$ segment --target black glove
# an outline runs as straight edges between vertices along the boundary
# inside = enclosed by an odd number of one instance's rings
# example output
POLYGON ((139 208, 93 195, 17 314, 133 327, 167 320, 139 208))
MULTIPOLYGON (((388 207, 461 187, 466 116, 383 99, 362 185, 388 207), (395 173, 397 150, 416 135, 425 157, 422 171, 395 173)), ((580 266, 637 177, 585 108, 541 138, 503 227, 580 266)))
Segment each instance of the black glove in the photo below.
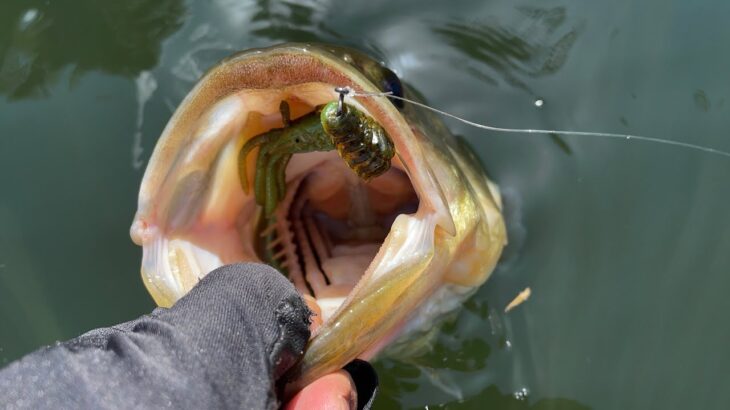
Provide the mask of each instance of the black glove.
MULTIPOLYGON (((268 409, 278 407, 275 385, 278 378, 301 357, 309 337, 310 311, 287 279, 269 266, 257 264, 237 264, 223 267, 212 272, 170 309, 158 308, 149 315, 113 327, 97 329, 64 343, 38 350, 0 370, 0 403, 10 408, 177 408, 268 409)), ((374 372, 365 362, 347 365, 357 388, 360 407, 371 404, 377 382, 374 372)))

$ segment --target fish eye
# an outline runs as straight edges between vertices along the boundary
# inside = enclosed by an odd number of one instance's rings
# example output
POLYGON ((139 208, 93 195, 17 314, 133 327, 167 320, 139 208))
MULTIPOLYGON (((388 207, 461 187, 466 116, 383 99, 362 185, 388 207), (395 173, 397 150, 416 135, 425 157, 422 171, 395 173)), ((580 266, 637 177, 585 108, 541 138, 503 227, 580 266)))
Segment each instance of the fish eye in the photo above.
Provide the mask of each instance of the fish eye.
MULTIPOLYGON (((382 67, 382 74, 383 78, 382 82, 381 87, 384 92, 391 92, 394 96, 403 98, 403 87, 401 82, 397 75, 391 70, 385 67, 382 67)), ((390 100, 396 107, 400 109, 404 107, 404 102, 399 99, 391 99, 390 100)))

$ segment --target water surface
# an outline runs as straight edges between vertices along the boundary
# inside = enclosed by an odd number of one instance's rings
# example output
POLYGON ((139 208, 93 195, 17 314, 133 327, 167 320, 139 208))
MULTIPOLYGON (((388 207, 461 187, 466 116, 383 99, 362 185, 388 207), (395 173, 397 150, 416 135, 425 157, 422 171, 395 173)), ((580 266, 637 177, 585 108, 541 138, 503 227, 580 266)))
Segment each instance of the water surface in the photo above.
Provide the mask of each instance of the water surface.
MULTIPOLYGON (((138 274, 141 252, 127 237, 142 173, 157 138, 174 109, 206 68, 233 51, 288 41, 325 41, 355 46, 378 55, 434 106, 473 120, 500 126, 604 131, 638 134, 730 150, 728 52, 730 3, 718 0, 618 0, 610 2, 507 0, 440 2, 372 0, 353 5, 335 1, 273 2, 151 0, 74 2, 8 0, 0 4, 0 356, 1 365, 54 340, 67 339, 89 329, 133 318, 153 308, 138 274)), ((378 364, 383 383, 378 408, 668 408, 730 408, 730 329, 724 316, 730 309, 730 225, 728 218, 730 159, 679 148, 628 141, 492 133, 447 121, 475 150, 504 193, 511 243, 492 278, 444 329, 434 350, 407 363, 387 359, 378 364), (534 291, 529 301, 505 316, 503 307, 527 285, 534 291)))

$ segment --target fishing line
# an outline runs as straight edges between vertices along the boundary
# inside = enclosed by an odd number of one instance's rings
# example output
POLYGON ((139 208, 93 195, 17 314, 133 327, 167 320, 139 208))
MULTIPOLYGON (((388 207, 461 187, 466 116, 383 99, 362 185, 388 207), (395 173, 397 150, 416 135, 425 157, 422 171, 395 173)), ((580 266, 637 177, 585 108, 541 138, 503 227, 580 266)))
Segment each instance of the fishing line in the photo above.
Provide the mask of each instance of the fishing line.
POLYGON ((627 140, 636 140, 654 143, 670 145, 699 151, 722 156, 730 158, 730 152, 690 143, 669 140, 652 137, 637 135, 613 133, 578 131, 556 130, 504 128, 473 122, 449 113, 427 105, 407 98, 396 96, 389 92, 367 93, 356 92, 348 87, 339 87, 335 89, 341 95, 346 94, 356 97, 386 97, 401 100, 418 106, 459 121, 463 123, 474 127, 491 131, 511 133, 544 134, 544 135, 557 134, 580 136, 609 138, 627 140))

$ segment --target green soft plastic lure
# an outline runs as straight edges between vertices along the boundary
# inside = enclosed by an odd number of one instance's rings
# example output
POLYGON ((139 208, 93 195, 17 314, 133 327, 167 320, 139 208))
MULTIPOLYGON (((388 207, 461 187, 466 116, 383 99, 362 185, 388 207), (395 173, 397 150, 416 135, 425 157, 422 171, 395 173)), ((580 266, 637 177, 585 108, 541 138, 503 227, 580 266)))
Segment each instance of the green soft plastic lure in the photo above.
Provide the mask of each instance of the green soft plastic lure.
POLYGON ((289 112, 289 107, 286 101, 281 101, 280 110, 284 126, 270 130, 247 141, 241 149, 239 155, 239 176, 244 193, 249 191, 248 177, 246 169, 246 157, 253 148, 259 147, 254 179, 254 193, 257 204, 262 207, 267 218, 271 217, 278 204, 286 195, 285 173, 286 167, 293 154, 320 151, 330 151, 336 149, 343 160, 361 179, 367 181, 384 173, 390 168, 390 162, 395 154, 395 149, 392 141, 383 128, 374 120, 353 106, 342 102, 333 101, 304 116, 292 121, 289 112))
POLYGON ((374 120, 356 108, 342 101, 343 97, 342 93, 340 101, 334 101, 319 107, 314 111, 295 120, 291 121, 289 106, 286 101, 282 101, 279 108, 284 127, 273 129, 254 137, 245 143, 239 153, 239 176, 243 190, 248 194, 249 188, 246 166, 246 157, 253 148, 260 147, 255 167, 254 184, 254 194, 256 202, 262 208, 264 217, 259 220, 257 226, 257 234, 261 239, 257 247, 257 252, 261 258, 284 273, 287 269, 279 260, 282 255, 275 252, 273 246, 277 241, 276 232, 269 228, 274 222, 274 211, 286 194, 285 170, 293 154, 317 151, 330 151, 336 149, 343 160, 361 179, 367 181, 384 173, 390 168, 390 162, 395 154, 395 149, 392 141, 383 128, 374 120))

